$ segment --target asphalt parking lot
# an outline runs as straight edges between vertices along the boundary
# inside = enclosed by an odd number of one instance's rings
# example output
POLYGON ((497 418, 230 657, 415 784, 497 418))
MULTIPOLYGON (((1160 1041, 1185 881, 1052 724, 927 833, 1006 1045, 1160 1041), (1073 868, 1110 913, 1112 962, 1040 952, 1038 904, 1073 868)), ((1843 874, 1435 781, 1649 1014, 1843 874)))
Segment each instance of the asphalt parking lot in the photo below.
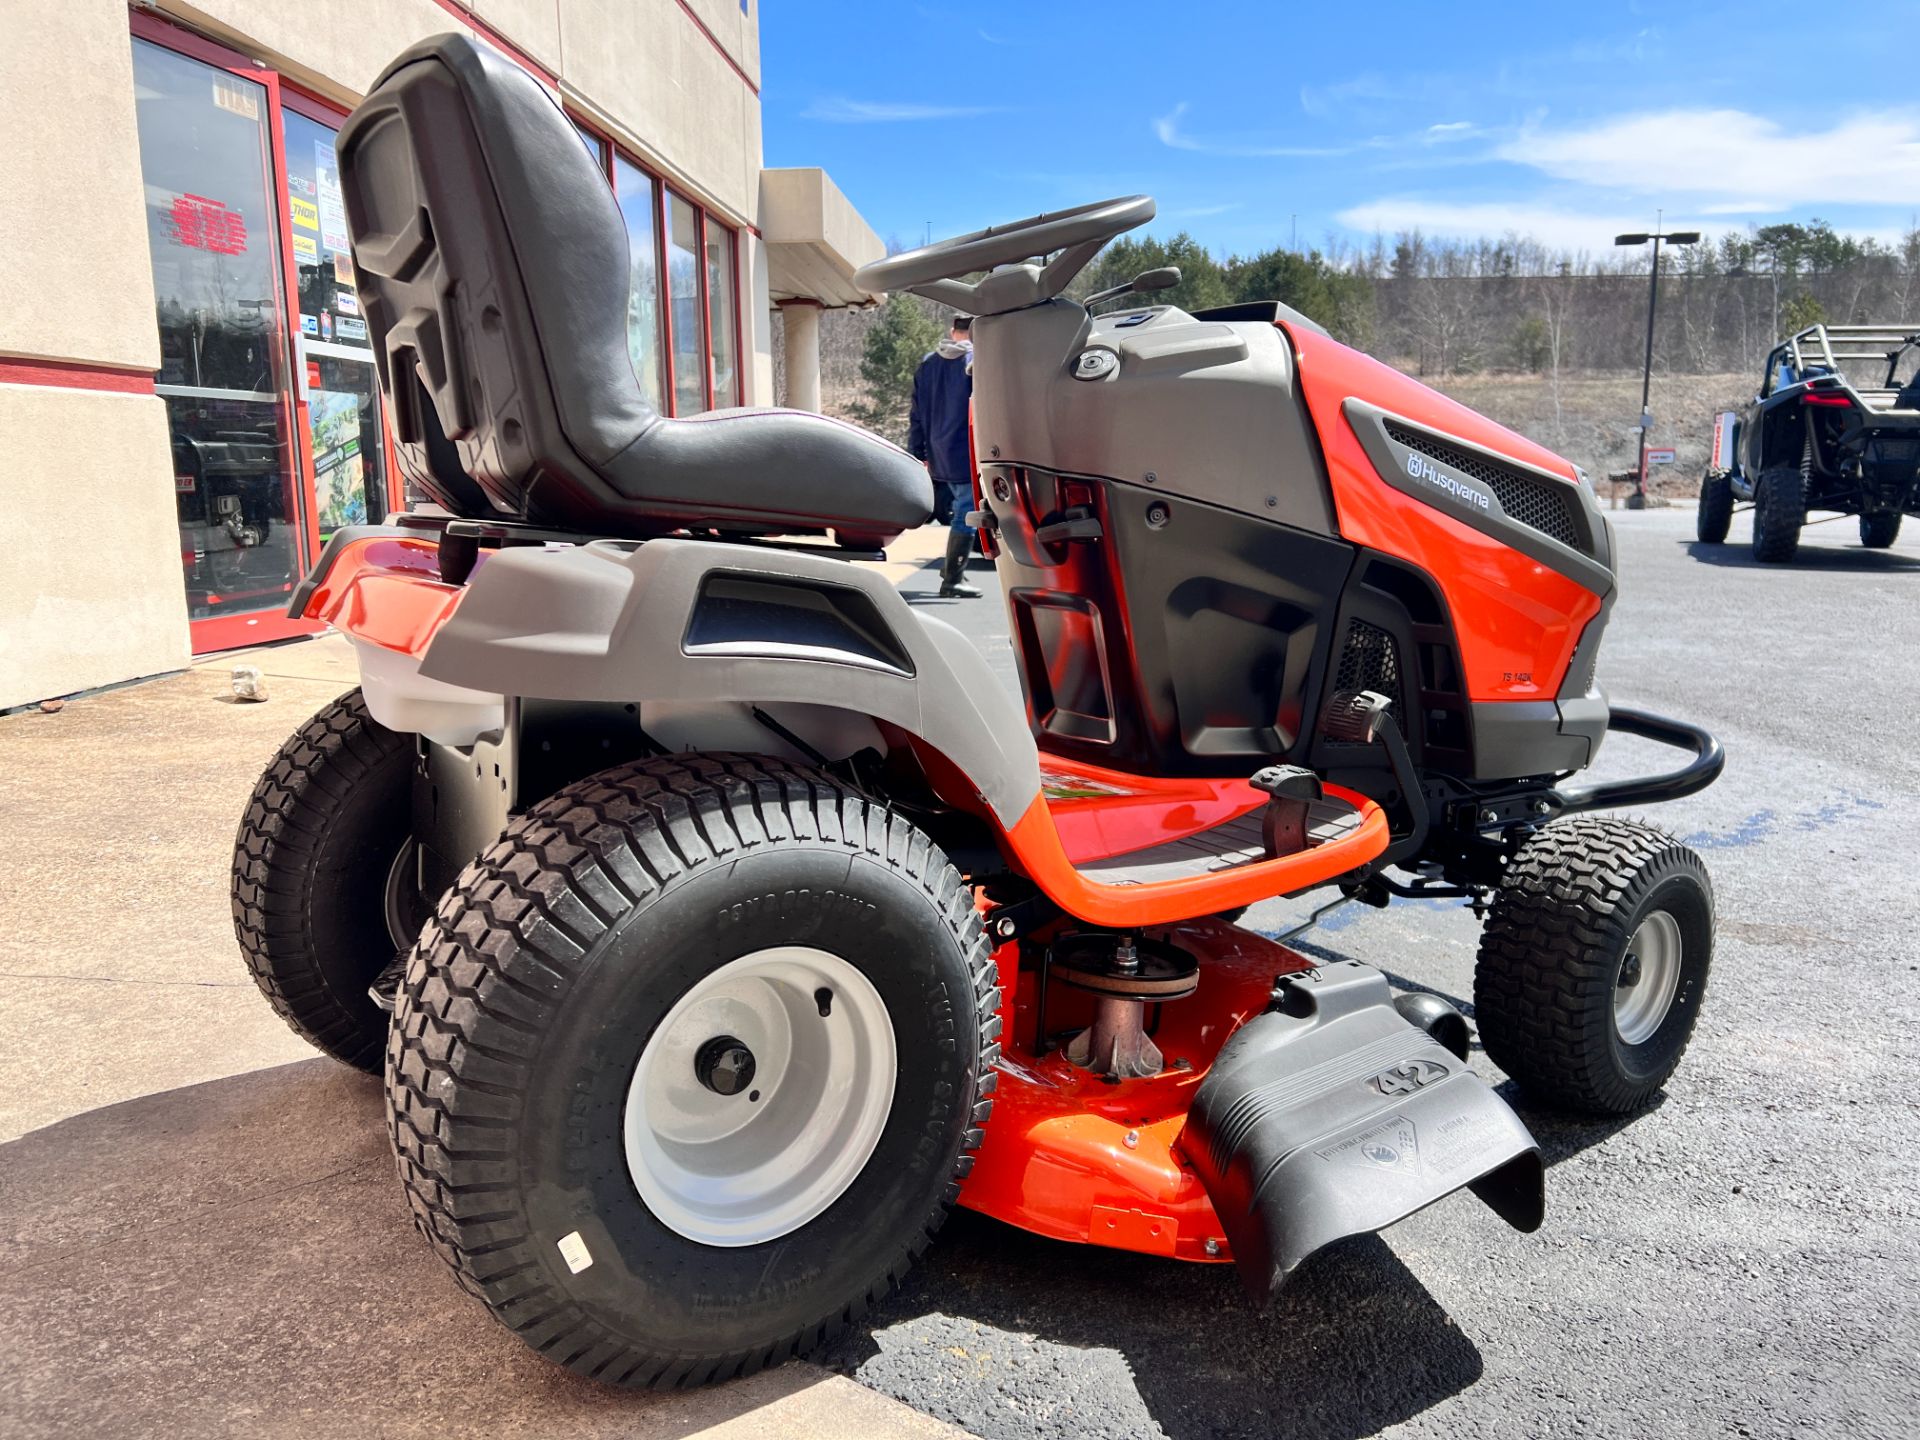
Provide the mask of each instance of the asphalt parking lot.
MULTIPOLYGON (((1465 1195, 1309 1263, 1270 1313, 1249 1310, 1231 1271, 1044 1242, 960 1211, 906 1287, 818 1369, 800 1366, 687 1398, 612 1393, 548 1367, 492 1323, 411 1233, 385 1144, 377 1083, 313 1056, 259 1002, 243 972, 226 917, 226 845, 248 784, 284 734, 353 677, 337 641, 276 653, 267 706, 220 705, 216 670, 0 723, 0 1270, 0 1435, 905 1435, 918 1419, 846 1380, 985 1437, 1750 1436, 1910 1437, 1920 1430, 1920 1104, 1910 1077, 1920 1056, 1920 887, 1914 879, 1920 692, 1920 532, 1888 553, 1861 551, 1847 522, 1812 528, 1797 566, 1758 569, 1741 544, 1696 554, 1689 511, 1618 514, 1624 590, 1600 664, 1615 698, 1707 723, 1727 743, 1727 775, 1711 790, 1652 815, 1702 849, 1719 893, 1720 946, 1701 1031, 1663 1103, 1625 1124, 1569 1123, 1517 1102, 1551 1158, 1547 1227, 1520 1237, 1465 1195)), ((1301 944, 1316 955, 1357 958, 1457 998, 1469 997, 1476 923, 1456 905, 1335 912, 1301 944)), ((910 598, 963 628, 1014 683, 998 596, 942 603, 929 569, 901 581, 910 598)), ((1661 755, 1610 744, 1600 774, 1632 774, 1661 755)), ((1247 923, 1283 929, 1306 907, 1268 904, 1247 923)))
MULTIPOLYGON (((1920 529, 1886 553, 1861 550, 1851 520, 1810 527, 1795 566, 1759 568, 1750 561, 1742 517, 1727 547, 1697 548, 1688 509, 1618 514, 1623 592, 1599 663, 1613 698, 1708 724, 1729 752, 1725 777, 1707 792, 1648 814, 1701 849, 1717 887, 1719 939, 1708 1001, 1692 1049, 1661 1104, 1624 1124, 1573 1123, 1517 1102, 1551 1159, 1546 1228, 1521 1237, 1464 1194, 1310 1264, 1268 1314, 1253 1313, 1228 1272, 1044 1242, 962 1212, 900 1297, 832 1361, 850 1376, 986 1437, 1443 1436, 1912 1436, 1920 1432, 1920 1102, 1920 896, 1914 828, 1920 796, 1920 529)), ((1469 998, 1477 924, 1455 901, 1336 912, 1302 944, 1316 954, 1358 959, 1459 999, 1469 998)), ((1012 683, 998 599, 926 605, 969 631, 1012 683)), ((1661 762, 1659 750, 1619 741, 1604 751, 1600 775, 1625 775, 1661 762)), ((1273 902, 1244 922, 1277 930, 1304 909, 1273 902)))

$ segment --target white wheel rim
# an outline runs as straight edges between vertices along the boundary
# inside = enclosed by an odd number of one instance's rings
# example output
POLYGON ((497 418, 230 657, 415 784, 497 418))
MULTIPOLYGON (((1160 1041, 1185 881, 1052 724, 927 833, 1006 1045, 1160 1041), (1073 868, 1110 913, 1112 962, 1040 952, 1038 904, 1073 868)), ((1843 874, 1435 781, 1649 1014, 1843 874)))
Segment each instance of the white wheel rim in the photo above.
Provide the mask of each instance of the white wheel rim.
POLYGON ((1681 969, 1683 941, 1679 925, 1671 913, 1661 909, 1646 916, 1630 938, 1614 994, 1614 1017, 1617 1032, 1625 1045, 1639 1045, 1651 1038, 1665 1020, 1677 991, 1681 969), (1626 974, 1629 957, 1638 957, 1639 976, 1633 984, 1618 983, 1626 974))
POLYGON ((641 1199, 659 1220, 685 1238, 713 1246, 740 1247, 776 1239, 806 1225, 839 1199, 870 1160, 890 1112, 896 1081, 896 1045, 888 1008, 866 975, 835 954, 809 947, 781 945, 730 961, 695 984, 671 1009, 643 1048, 629 1087, 623 1123, 626 1162, 641 1199), (703 1048, 720 1036, 738 1039, 754 1056, 752 1078, 739 1094, 721 1094, 702 1080, 698 1062, 703 1048), (824 1018, 817 994, 831 991, 824 1018))

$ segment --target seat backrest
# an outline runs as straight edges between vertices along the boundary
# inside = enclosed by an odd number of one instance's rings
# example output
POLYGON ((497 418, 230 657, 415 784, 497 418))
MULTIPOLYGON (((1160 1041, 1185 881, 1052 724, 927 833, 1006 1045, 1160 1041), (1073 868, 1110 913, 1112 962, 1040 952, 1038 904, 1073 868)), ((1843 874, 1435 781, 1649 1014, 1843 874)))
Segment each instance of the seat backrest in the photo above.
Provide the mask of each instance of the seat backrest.
POLYGON ((627 344, 628 247, 624 225, 609 186, 554 98, 521 68, 466 35, 447 34, 415 45, 390 64, 338 135, 339 170, 359 290, 403 468, 444 500, 450 487, 435 484, 429 444, 435 417, 465 471, 499 510, 523 517, 540 510, 535 488, 590 494, 600 487, 594 471, 659 420, 633 376, 627 344))

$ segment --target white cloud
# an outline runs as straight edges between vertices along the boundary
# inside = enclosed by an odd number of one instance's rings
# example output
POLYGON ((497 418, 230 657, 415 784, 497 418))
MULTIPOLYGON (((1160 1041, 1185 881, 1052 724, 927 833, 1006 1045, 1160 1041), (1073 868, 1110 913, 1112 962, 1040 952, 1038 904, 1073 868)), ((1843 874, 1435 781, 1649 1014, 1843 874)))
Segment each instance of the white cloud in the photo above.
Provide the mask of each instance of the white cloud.
POLYGON ((815 100, 801 112, 802 118, 833 123, 878 123, 907 122, 977 117, 1001 112, 996 108, 915 103, 875 102, 828 97, 815 100))
MULTIPOLYGON (((1529 237, 1555 250, 1594 251, 1610 248, 1615 234, 1647 230, 1652 216, 1575 210, 1536 202, 1501 203, 1495 202, 1452 203, 1411 197, 1385 197, 1340 211, 1334 218, 1353 230, 1388 234, 1417 229, 1426 234, 1445 237, 1501 236, 1511 233, 1529 237)), ((1686 222, 1668 215, 1667 228, 1685 228, 1686 222)))
POLYGON ((1328 157, 1349 153, 1343 148, 1307 147, 1253 143, 1234 138, 1214 139, 1189 135, 1179 125, 1190 106, 1183 100, 1167 114, 1152 121, 1153 129, 1161 143, 1171 148, 1210 155, 1246 158, 1269 157, 1328 157))
POLYGON ((1684 196, 1715 201, 1714 213, 1745 213, 1821 204, 1908 205, 1920 190, 1920 115, 1911 112, 1843 119, 1826 130, 1791 130, 1771 119, 1738 110, 1672 110, 1621 116, 1581 128, 1552 129, 1532 124, 1496 148, 1496 156, 1561 179, 1638 194, 1684 196))

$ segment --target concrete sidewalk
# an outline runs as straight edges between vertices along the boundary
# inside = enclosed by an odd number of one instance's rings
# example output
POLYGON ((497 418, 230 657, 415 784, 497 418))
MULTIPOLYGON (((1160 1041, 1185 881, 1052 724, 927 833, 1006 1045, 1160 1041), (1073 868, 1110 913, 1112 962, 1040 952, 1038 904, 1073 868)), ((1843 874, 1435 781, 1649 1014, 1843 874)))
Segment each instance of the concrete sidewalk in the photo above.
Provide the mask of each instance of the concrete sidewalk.
MULTIPOLYGON (((0 1164, 0 1433, 7 1436, 198 1435, 958 1436, 962 1433, 815 1366, 794 1365, 736 1384, 680 1396, 620 1393, 577 1380, 534 1356, 465 1295, 412 1231, 386 1148, 379 1082, 314 1056, 259 999, 236 950, 228 908, 229 846, 248 793, 270 756, 307 716, 357 680, 350 647, 337 635, 206 660, 176 675, 0 721, 0 1164), (269 687, 265 704, 233 702, 227 672, 240 661, 260 666, 269 687)), ((926 528, 893 549, 886 571, 897 582, 940 554, 945 532, 926 528)))

